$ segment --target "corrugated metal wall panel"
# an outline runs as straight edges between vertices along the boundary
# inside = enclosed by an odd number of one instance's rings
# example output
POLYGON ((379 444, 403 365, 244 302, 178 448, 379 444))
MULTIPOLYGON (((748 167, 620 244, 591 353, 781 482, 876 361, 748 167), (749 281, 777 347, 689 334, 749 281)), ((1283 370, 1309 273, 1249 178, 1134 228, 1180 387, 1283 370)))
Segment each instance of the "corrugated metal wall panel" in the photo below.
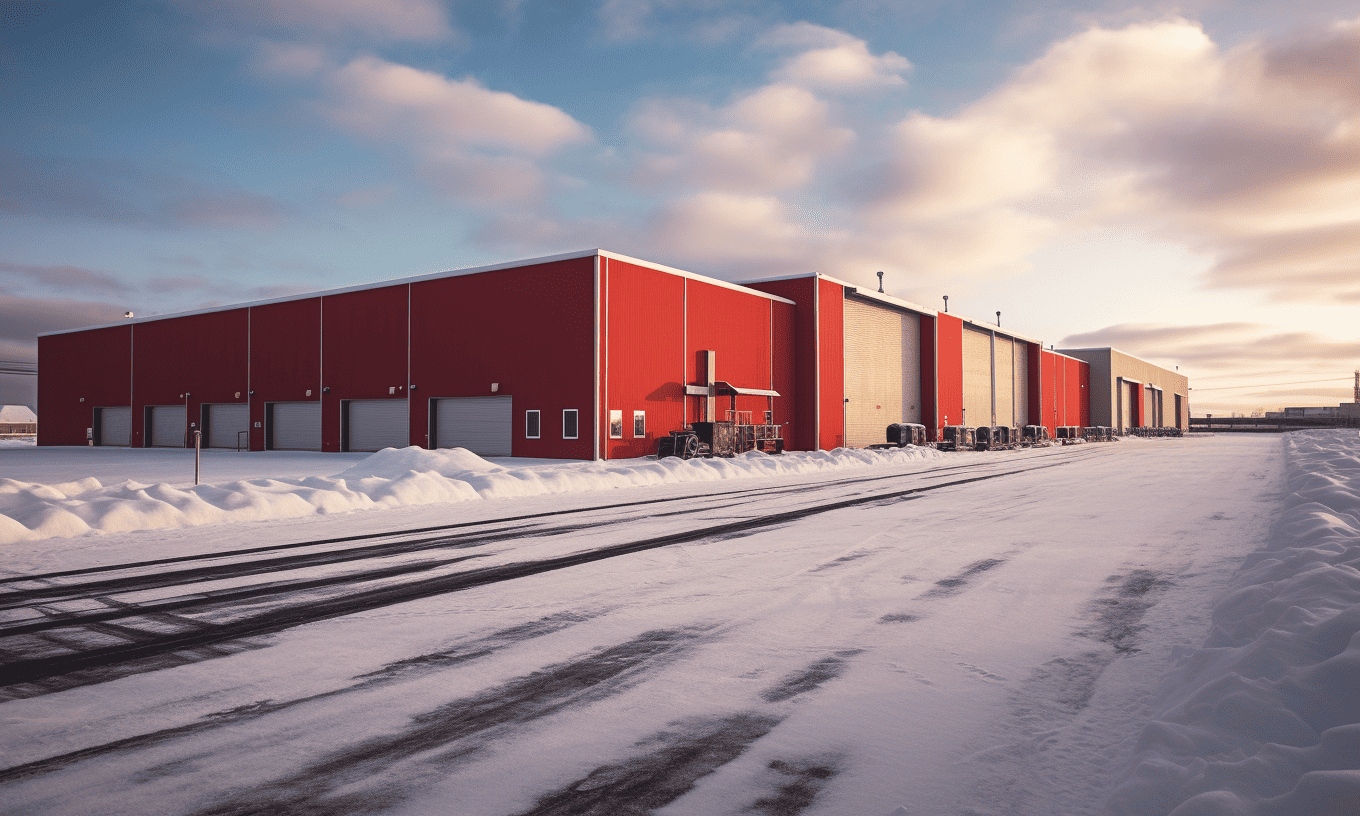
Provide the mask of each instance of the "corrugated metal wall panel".
POLYGON ((440 399, 435 401, 437 447, 442 448, 461 447, 483 456, 512 456, 513 414, 512 397, 508 396, 440 399))
MULTIPOLYGON (((145 406, 168 406, 187 401, 187 416, 196 420, 202 416, 201 404, 235 401, 249 389, 248 355, 249 309, 240 307, 222 311, 174 317, 135 324, 133 335, 133 386, 132 405, 135 416, 145 406)), ((154 440, 142 441, 134 424, 132 442, 134 446, 163 444, 154 440)), ((185 442, 182 428, 175 446, 183 446, 185 442)))
POLYGON ((817 329, 813 304, 817 278, 809 276, 784 280, 752 283, 750 287, 792 300, 796 305, 776 304, 792 311, 790 323, 781 325, 790 342, 786 347, 776 342, 777 361, 783 361, 787 379, 781 388, 779 378, 775 389, 785 396, 776 400, 777 422, 793 422, 785 427, 787 450, 813 450, 817 448, 816 426, 817 406, 816 379, 818 354, 817 329))
POLYGON ((132 406, 131 357, 132 325, 122 325, 66 334, 38 337, 38 368, 42 373, 37 382, 38 445, 86 445, 85 430, 100 422, 93 409, 99 405, 132 406), (54 376, 51 372, 66 372, 61 376, 54 376))
POLYGON ((267 420, 271 425, 270 434, 272 438, 270 448, 277 450, 308 450, 319 451, 322 447, 322 410, 320 401, 307 402, 274 402, 269 407, 267 420))
POLYGON ((991 424, 992 408, 991 336, 989 332, 981 331, 965 325, 963 333, 963 366, 965 422, 970 426, 981 427, 991 424))
POLYGON ((1014 423, 1016 427, 1022 427, 1031 423, 1030 414, 1030 373, 1029 369, 1030 349, 1031 344, 1015 340, 1014 347, 1015 352, 1014 363, 1015 414, 1014 423))
POLYGON ((124 407, 103 407, 99 409, 99 444, 107 446, 129 446, 131 437, 131 406, 124 407))
MULTIPOLYGON (((686 328, 685 312, 686 279, 606 257, 600 262, 608 283, 607 336, 608 391, 603 396, 603 410, 622 410, 626 420, 623 438, 604 440, 609 459, 637 457, 656 453, 656 438, 682 428, 685 422, 685 398, 683 388, 692 361, 685 348, 686 328), (633 412, 646 411, 646 435, 634 436, 633 412)), ((760 299, 763 312, 742 315, 741 322, 750 329, 763 329, 766 338, 760 345, 768 344, 768 300, 760 299)), ((725 347, 719 348, 718 371, 732 377, 739 362, 725 347)), ((726 310, 720 305, 707 309, 722 315, 726 310)), ((768 380, 768 372, 763 372, 761 383, 768 380)))
POLYGON ((388 399, 384 400, 348 400, 345 407, 347 414, 347 450, 359 452, 381 450, 385 448, 406 448, 409 444, 409 405, 406 399, 388 399))
POLYGON ((184 405, 161 406, 149 406, 150 434, 150 445, 154 447, 185 447, 186 410, 184 405))
MULTIPOLYGON (((964 398, 963 371, 963 323, 959 318, 946 314, 937 313, 936 328, 938 346, 936 352, 938 363, 936 380, 938 391, 939 425, 960 424, 963 414, 964 398)), ((938 431, 932 438, 938 441, 938 431)))
POLYGON ((238 433, 249 429, 249 406, 245 403, 218 403, 204 405, 204 416, 207 426, 207 433, 204 442, 207 447, 224 448, 237 448, 238 433))
POLYGON ((251 401, 251 450, 264 450, 266 446, 267 405, 273 403, 314 400, 320 395, 321 337, 321 297, 250 307, 250 388, 256 392, 251 401))
POLYGON ((845 304, 845 346, 844 350, 847 445, 860 446, 885 442, 887 424, 898 422, 921 422, 920 385, 920 321, 917 315, 862 302, 846 299, 845 304))
POLYGON ((996 425, 1008 427, 1015 425, 1016 407, 1013 402, 1015 394, 1014 372, 1016 367, 1013 358, 1015 351, 1013 341, 1009 338, 997 335, 995 347, 996 381, 996 425))

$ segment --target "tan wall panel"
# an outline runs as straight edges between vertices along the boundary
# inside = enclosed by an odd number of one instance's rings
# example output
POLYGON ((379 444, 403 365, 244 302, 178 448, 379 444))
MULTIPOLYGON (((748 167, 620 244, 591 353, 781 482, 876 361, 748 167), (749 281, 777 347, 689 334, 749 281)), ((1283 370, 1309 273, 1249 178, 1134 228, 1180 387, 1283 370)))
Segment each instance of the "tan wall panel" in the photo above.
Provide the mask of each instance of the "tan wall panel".
MULTIPOLYGON (((992 397, 991 344, 991 334, 965 325, 963 335, 964 403, 967 424, 973 428, 991 425, 992 397)), ((959 424, 964 418, 949 417, 950 424, 959 424)))
POLYGON ((846 299, 844 313, 844 377, 847 444, 852 447, 886 442, 886 426, 892 422, 921 422, 920 373, 920 320, 918 315, 846 299))
POLYGON ((1017 341, 1014 345, 1015 355, 1014 384, 1015 398, 1015 426, 1022 427, 1033 422, 1028 413, 1029 401, 1029 344, 1017 341))
POLYGON ((1014 365, 1013 360, 1014 342, 1009 338, 997 335, 995 349, 996 367, 996 425, 1009 427, 1014 425, 1014 365))

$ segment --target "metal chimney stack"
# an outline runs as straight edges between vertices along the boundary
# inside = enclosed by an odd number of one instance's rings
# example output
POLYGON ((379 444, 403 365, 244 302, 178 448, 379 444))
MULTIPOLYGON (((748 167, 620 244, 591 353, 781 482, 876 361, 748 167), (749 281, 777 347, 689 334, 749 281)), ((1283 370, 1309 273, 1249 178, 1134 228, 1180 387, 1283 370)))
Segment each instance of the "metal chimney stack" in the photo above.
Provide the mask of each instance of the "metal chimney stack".
POLYGON ((1353 392, 1354 401, 1358 404, 1360 404, 1360 370, 1356 370, 1355 375, 1354 394, 1353 392))

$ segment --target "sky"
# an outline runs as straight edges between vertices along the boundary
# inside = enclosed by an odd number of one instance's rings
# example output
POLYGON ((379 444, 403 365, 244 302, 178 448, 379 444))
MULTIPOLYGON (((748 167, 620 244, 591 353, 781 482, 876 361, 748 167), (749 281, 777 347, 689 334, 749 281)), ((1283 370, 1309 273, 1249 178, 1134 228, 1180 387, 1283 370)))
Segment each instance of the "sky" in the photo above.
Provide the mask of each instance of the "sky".
MULTIPOLYGON (((1360 14, 1353 0, 1197 0, 1135 4, 1108 0, 954 0, 803 2, 767 0, 236 0, 0 1, 0 371, 36 360, 36 333, 252 300, 596 247, 733 281, 816 272, 875 287, 919 304, 994 321, 1058 347, 1112 346, 1189 375, 1194 414, 1349 402, 1360 352, 1360 14)), ((0 402, 32 403, 33 378, 0 374, 0 402)))

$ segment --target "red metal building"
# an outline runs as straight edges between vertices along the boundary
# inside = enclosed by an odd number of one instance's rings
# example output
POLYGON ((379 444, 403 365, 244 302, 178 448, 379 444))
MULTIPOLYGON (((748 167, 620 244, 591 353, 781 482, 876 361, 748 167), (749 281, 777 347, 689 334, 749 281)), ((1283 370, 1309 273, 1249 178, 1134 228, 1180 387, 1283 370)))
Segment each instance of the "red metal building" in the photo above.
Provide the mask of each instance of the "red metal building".
POLYGON ((201 430, 206 446, 335 451, 407 446, 464 447, 484 455, 585 459, 635 457, 655 452, 657 439, 696 420, 723 418, 731 403, 714 399, 708 385, 721 381, 737 388, 736 408, 768 424, 780 424, 792 451, 881 443, 890 422, 921 422, 935 439, 942 425, 1090 425, 1091 365, 999 326, 941 312, 829 277, 809 274, 737 285, 599 249, 47 335, 39 340, 39 445, 184 446, 201 430))
POLYGON ((141 447, 186 445, 198 429, 207 446, 262 449, 375 450, 388 446, 463 447, 488 455, 583 459, 632 457, 655 451, 656 438, 718 409, 705 397, 685 394, 716 376, 743 391, 736 405, 798 432, 791 408, 794 390, 794 303, 778 296, 604 251, 593 250, 301 296, 40 336, 39 445, 107 444, 141 447))

